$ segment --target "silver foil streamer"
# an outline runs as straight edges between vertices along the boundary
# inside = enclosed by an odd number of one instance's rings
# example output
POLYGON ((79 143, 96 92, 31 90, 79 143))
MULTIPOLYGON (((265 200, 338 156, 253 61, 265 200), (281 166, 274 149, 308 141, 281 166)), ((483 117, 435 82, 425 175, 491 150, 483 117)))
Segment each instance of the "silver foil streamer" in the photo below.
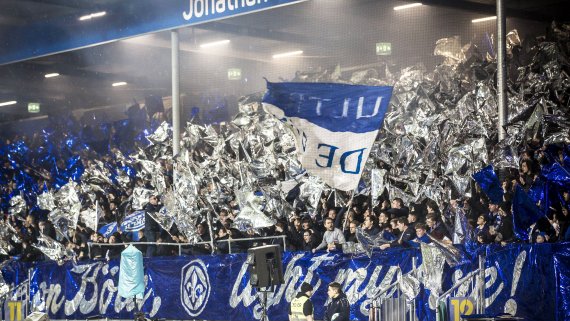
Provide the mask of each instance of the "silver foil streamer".
POLYGON ((400 281, 400 288, 402 292, 406 297, 408 302, 412 302, 417 296, 420 292, 420 281, 415 277, 410 274, 406 274, 404 275, 403 275, 400 281))
POLYGON ((342 252, 345 254, 360 254, 366 252, 366 251, 361 243, 347 242, 346 242, 342 244, 342 252))
POLYGON ((17 236, 17 232, 14 228, 8 221, 0 220, 0 239, 8 239, 12 236, 17 236))
POLYGON ((133 191, 132 197, 132 201, 131 206, 133 210, 139 210, 143 209, 145 205, 149 202, 149 199, 151 195, 156 195, 156 192, 153 191, 145 188, 140 187, 136 187, 133 191))
POLYGON ((41 194, 37 196, 37 201, 38 205, 41 209, 51 211, 56 208, 55 199, 53 194, 49 191, 41 194))
POLYGON ((445 244, 434 238, 431 235, 427 234, 430 239, 432 243, 431 244, 439 249, 442 257, 443 257, 450 267, 454 267, 465 263, 469 263, 469 261, 463 253, 451 244, 445 244))
POLYGON ((321 195, 325 187, 325 185, 320 178, 314 176, 310 176, 303 180, 304 181, 300 188, 300 199, 306 200, 305 205, 310 209, 316 209, 320 200, 321 195))
POLYGON ((94 205, 93 206, 84 210, 80 212, 80 218, 83 223, 88 227, 94 231, 97 231, 98 229, 99 215, 100 217, 101 210, 94 205))
POLYGON ((8 256, 11 248, 10 243, 5 240, 4 238, 0 238, 0 254, 3 255, 8 256))
POLYGON ((366 252, 369 257, 371 256, 374 248, 379 248, 382 244, 391 243, 382 237, 383 233, 381 232, 374 236, 370 236, 359 226, 356 231, 356 237, 358 241, 361 245, 363 250, 366 252))
POLYGON ((128 188, 130 183, 131 183, 131 179, 123 170, 119 169, 118 168, 116 179, 121 189, 126 189, 128 188))
POLYGON ((468 223, 467 218, 463 209, 461 208, 457 208, 454 210, 455 214, 454 226, 453 239, 453 244, 465 244, 466 241, 471 241, 473 232, 471 225, 468 223))
POLYGON ((137 177, 141 178, 146 181, 147 181, 154 187, 157 192, 161 194, 165 192, 166 188, 166 184, 162 168, 160 164, 155 161, 141 159, 137 159, 136 162, 140 167, 140 171, 137 172, 137 177))
POLYGON ((385 189, 385 178, 387 171, 383 169, 371 169, 371 188, 372 206, 378 205, 379 200, 379 196, 381 196, 385 189))
POLYGON ((50 259, 56 261, 60 261, 67 258, 71 258, 75 256, 75 252, 73 250, 67 249, 59 242, 54 240, 46 235, 40 234, 37 244, 33 245, 33 247, 37 248, 43 253, 50 259))
POLYGON ((0 297, 5 297, 3 296, 10 292, 10 288, 7 283, 6 283, 1 270, 4 266, 2 265, 0 265, 0 297))
MULTIPOLYGON (((85 170, 81 178, 81 185, 78 190, 82 193, 90 193, 94 192, 105 193, 105 190, 101 187, 106 185, 109 186, 114 185, 110 178, 111 174, 109 170, 102 161, 96 160, 89 160, 88 164, 85 168, 85 170)), ((94 203, 94 195, 90 195, 89 197, 94 203)))
POLYGON ((434 51, 434 55, 442 56, 450 59, 453 63, 457 63, 465 60, 465 55, 463 51, 459 36, 453 36, 455 37, 445 38, 439 39, 436 43, 434 51))
POLYGON ((67 215, 59 209, 55 209, 48 214, 48 216, 50 221, 52 222, 57 233, 64 238, 69 238, 69 232, 75 229, 72 223, 67 215))
MULTIPOLYGON (((460 196, 461 195, 466 195, 469 191, 470 193, 470 186, 471 176, 462 176, 454 174, 452 177, 452 182, 456 189, 460 196)), ((437 204, 441 205, 441 202, 437 204)))
POLYGON ((498 168, 511 168, 518 169, 520 161, 518 154, 515 148, 510 144, 498 144, 493 148, 493 152, 494 156, 491 161, 494 166, 498 168))
POLYGON ((170 214, 165 206, 164 206, 158 211, 160 212, 153 213, 149 213, 149 214, 164 230, 169 231, 172 227, 174 223, 175 219, 174 217, 170 215, 170 214))
POLYGON ((563 115, 545 115, 544 118, 543 136, 547 137, 545 140, 544 144, 570 144, 570 121, 567 116, 563 115))
POLYGON ((163 143, 168 141, 172 135, 170 128, 170 127, 167 122, 163 122, 155 131, 153 134, 146 136, 147 139, 153 144, 158 144, 163 143))
POLYGON ((165 226, 163 228, 169 228, 170 219, 173 219, 179 231, 183 233, 190 243, 199 241, 199 237, 196 231, 196 224, 202 221, 202 214, 197 205, 198 201, 202 203, 204 208, 210 206, 209 201, 200 199, 199 190, 199 182, 196 177, 188 167, 177 166, 176 178, 174 182, 174 189, 168 191, 165 195, 163 200, 164 204, 164 209, 162 222, 165 226))
POLYGON ((241 221, 249 222, 253 228, 258 228, 267 227, 275 225, 276 221, 263 213, 262 208, 265 201, 263 196, 256 196, 252 190, 247 187, 245 187, 235 191, 236 198, 240 208, 240 211, 235 220, 236 224, 241 221))
POLYGON ((10 204, 9 213, 13 215, 24 215, 26 212, 26 207, 27 209, 26 203, 24 199, 21 195, 15 195, 17 196, 12 197, 9 202, 10 204))
POLYGON ((58 233, 64 236, 67 236, 69 231, 75 230, 81 209, 81 203, 77 192, 78 184, 70 180, 68 184, 64 185, 54 196, 56 201, 56 208, 49 213, 50 220, 54 223, 54 227, 58 233))
POLYGON ((422 256, 422 265, 420 270, 422 275, 424 286, 436 295, 442 294, 442 281, 443 271, 445 263, 445 257, 441 254, 441 250, 434 245, 428 244, 422 242, 420 244, 422 256))

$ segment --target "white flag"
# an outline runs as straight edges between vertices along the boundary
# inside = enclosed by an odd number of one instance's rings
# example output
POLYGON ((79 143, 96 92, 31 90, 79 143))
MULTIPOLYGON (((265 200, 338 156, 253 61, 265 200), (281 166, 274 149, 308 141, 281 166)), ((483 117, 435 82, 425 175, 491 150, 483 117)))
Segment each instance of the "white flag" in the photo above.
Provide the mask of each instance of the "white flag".
POLYGON ((372 145, 382 124, 391 97, 392 87, 382 87, 318 83, 273 83, 267 82, 268 90, 263 99, 264 109, 292 128, 296 138, 296 145, 301 164, 310 173, 320 177, 330 186, 345 191, 354 190, 357 186, 372 145))

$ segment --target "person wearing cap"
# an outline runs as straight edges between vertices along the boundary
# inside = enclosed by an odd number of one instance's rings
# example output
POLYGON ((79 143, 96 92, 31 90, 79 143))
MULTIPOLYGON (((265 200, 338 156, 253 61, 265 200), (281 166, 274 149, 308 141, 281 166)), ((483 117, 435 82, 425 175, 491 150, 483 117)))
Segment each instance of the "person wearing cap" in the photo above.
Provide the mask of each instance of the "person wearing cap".
POLYGON ((297 295, 291 302, 289 309, 289 321, 313 321, 313 313, 314 309, 310 298, 313 292, 313 287, 309 284, 303 281, 300 291, 297 295))

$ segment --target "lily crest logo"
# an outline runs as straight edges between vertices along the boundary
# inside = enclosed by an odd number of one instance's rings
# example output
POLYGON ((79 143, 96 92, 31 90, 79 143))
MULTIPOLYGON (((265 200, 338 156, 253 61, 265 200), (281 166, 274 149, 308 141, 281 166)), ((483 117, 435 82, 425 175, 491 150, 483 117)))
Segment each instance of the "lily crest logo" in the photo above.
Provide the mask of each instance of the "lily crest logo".
POLYGON ((192 261, 183 267, 181 274, 181 294, 180 296, 183 307, 190 316, 195 317, 201 314, 208 302, 211 291, 211 287, 206 267, 202 261, 197 259, 192 261))

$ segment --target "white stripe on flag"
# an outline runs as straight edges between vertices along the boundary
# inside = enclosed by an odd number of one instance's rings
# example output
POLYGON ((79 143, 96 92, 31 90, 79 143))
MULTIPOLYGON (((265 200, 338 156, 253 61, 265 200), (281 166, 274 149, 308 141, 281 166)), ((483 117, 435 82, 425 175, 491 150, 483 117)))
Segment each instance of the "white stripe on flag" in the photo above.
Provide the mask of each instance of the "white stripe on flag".
POLYGON ((286 117, 280 108, 268 103, 263 103, 265 110, 283 121, 291 127, 295 136, 298 155, 302 165, 309 173, 321 177, 329 186, 346 191, 354 190, 358 184, 372 145, 377 135, 378 130, 363 133, 345 132, 333 132, 312 123, 305 119, 294 117, 286 117))

